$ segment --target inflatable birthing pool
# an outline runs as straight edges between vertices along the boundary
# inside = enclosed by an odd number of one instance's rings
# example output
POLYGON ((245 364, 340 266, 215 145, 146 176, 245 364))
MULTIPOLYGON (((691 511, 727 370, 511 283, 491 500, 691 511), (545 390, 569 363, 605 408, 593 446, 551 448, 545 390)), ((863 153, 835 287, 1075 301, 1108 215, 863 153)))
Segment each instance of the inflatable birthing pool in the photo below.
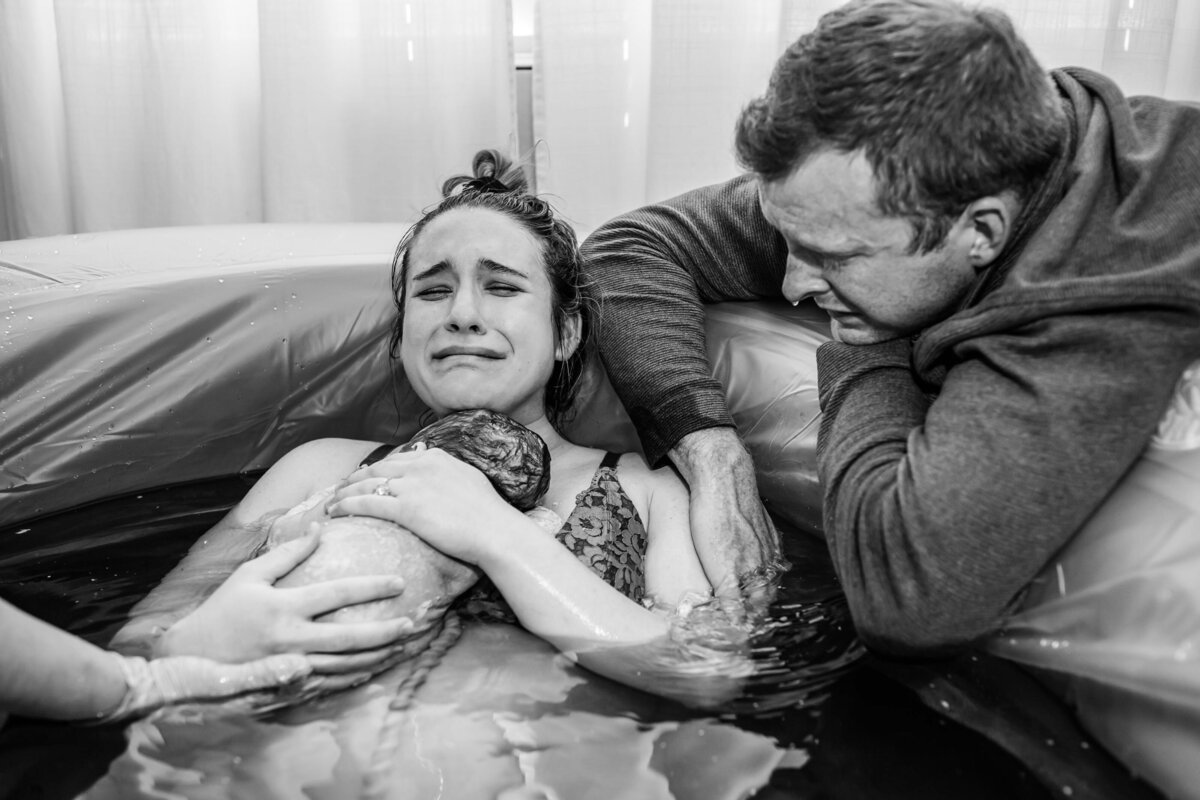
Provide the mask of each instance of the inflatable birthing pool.
MULTIPOLYGON (((405 226, 385 225, 257 225, 135 230, 11 242, 0 245, 0 326, 2 330, 0 399, 0 525, 139 489, 266 468, 295 445, 323 435, 401 441, 418 428, 422 405, 389 365, 385 339, 393 317, 389 285, 391 256, 405 226)), ((738 422, 763 469, 764 493, 780 514, 804 528, 819 527, 819 502, 814 461, 817 409, 813 352, 828 328, 817 310, 801 318, 782 304, 710 313, 710 342, 717 373, 739 389, 733 399, 738 422), (783 313, 795 324, 778 325, 783 313)), ((584 399, 572 437, 621 449, 637 449, 636 436, 602 376, 584 399)))
MULTIPOLYGON (((386 674, 362 687, 269 717, 208 716, 188 706, 165 710, 118 731, 13 719, 0 729, 0 800, 10 797, 507 798, 527 797, 731 800, 750 797, 989 798, 1085 796, 1154 797, 1107 757, 1036 684, 987 660, 877 670, 863 656, 821 540, 815 449, 818 419, 815 351, 828 332, 820 310, 765 303, 715 305, 708 310, 707 341, 715 375, 727 386, 731 410, 756 460, 763 499, 784 532, 792 564, 755 651, 762 671, 740 702, 716 712, 690 708, 592 676, 514 625, 469 623, 399 716, 388 708, 397 688, 386 674), (373 764, 385 726, 395 748, 385 765, 373 764)), ((390 261, 406 225, 275 225, 268 224, 117 231, 0 243, 0 597, 103 645, 129 610, 277 457, 304 442, 325 435, 402 442, 421 426, 424 409, 388 360, 390 261)), ((570 433, 577 441, 613 449, 637 449, 635 433, 600 369, 593 368, 570 433)))

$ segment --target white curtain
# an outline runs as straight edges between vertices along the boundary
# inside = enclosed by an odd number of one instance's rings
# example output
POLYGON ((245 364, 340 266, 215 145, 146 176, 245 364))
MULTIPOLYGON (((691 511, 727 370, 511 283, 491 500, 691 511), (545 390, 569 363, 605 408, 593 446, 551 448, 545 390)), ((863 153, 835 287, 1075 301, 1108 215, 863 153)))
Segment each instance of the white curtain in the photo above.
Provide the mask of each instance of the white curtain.
MULTIPOLYGON (((442 178, 465 169, 474 150, 492 146, 518 156, 510 0, 0 0, 0 239, 127 227, 259 221, 392 221, 409 219, 434 200, 442 178)), ((746 101, 762 92, 777 54, 842 0, 535 0, 533 147, 539 191, 550 196, 584 233, 624 210, 737 174, 731 146, 734 120, 746 101)), ((1047 67, 1076 64, 1113 76, 1126 91, 1200 101, 1200 3, 1195 0, 984 0, 1007 11, 1047 67)))
POLYGON ((1029 42, 1041 62, 1047 67, 1080 66, 1100 72, 1115 80, 1127 95, 1148 94, 1200 103, 1200 4, 1193 0, 985 0, 986 4, 1005 10, 1029 42))
MULTIPOLYGON (((774 61, 788 44, 815 25, 821 14, 842 4, 842 0, 537 0, 534 46, 534 134, 539 191, 551 194, 584 234, 620 212, 738 174, 732 151, 732 130, 741 106, 764 91, 774 61)), ((1045 67, 1084 66, 1109 75, 1129 94, 1153 94, 1200 103, 1200 3, 1196 0, 983 0, 1006 11, 1045 67)))
POLYGON ((268 221, 405 221, 436 200, 442 179, 468 169, 475 150, 490 146, 515 155, 517 126, 509 2, 495 0, 0 0, 0 240, 51 234, 166 225, 268 221))

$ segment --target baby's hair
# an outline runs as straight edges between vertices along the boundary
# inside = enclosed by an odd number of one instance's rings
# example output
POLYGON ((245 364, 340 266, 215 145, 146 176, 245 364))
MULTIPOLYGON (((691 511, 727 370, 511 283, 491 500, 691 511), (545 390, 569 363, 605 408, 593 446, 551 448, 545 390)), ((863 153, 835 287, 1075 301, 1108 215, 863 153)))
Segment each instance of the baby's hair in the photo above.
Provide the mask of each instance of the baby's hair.
POLYGON ((450 414, 419 431, 412 437, 412 442, 424 442, 427 446, 440 448, 481 470, 505 500, 522 511, 527 511, 535 507, 547 490, 550 478, 550 452, 543 439, 537 434, 503 414, 487 410, 477 409, 450 414))

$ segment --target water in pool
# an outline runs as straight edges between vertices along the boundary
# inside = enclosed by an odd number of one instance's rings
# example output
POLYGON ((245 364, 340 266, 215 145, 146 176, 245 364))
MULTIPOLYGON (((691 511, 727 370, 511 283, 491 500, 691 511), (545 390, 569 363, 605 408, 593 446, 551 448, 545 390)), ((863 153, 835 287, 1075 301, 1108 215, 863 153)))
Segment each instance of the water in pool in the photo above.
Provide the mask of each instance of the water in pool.
MULTIPOLYGON (((464 800, 502 798, 734 800, 796 798, 1154 798, 1156 794, 1130 776, 1078 729, 1060 706, 1030 677, 1003 662, 977 655, 939 662, 885 662, 866 655, 857 641, 822 542, 798 532, 784 532, 792 568, 783 578, 767 624, 753 637, 755 672, 740 698, 715 711, 699 711, 591 675, 515 625, 466 620, 457 639, 416 684, 403 666, 358 688, 269 715, 254 717, 196 706, 168 709, 129 726, 86 727, 13 718, 0 732, 0 798, 398 798, 464 800)), ((105 644, 133 606, 246 489, 248 477, 150 491, 0 530, 0 592, 8 601, 94 642, 105 644)))

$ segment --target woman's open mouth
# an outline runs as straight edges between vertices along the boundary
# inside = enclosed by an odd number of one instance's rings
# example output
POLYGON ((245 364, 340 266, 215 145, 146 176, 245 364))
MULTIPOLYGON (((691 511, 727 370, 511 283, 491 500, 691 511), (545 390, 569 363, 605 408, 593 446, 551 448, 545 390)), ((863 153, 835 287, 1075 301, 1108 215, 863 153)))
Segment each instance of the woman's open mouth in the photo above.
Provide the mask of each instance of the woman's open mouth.
POLYGON ((496 351, 485 348, 464 346, 453 346, 439 349, 433 353, 433 359, 440 360, 456 357, 475 357, 495 360, 503 358, 503 354, 496 351))

